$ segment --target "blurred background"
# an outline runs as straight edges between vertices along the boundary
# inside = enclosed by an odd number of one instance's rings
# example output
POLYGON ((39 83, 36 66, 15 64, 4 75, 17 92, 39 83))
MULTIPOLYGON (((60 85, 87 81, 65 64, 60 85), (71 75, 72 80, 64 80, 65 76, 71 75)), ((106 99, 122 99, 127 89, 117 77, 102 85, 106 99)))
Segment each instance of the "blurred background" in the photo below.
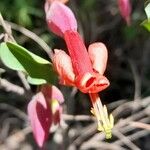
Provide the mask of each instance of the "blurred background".
MULTIPOLYGON (((79 28, 78 29, 84 40, 87 47, 92 43, 97 41, 104 42, 108 49, 109 56, 107 69, 105 73, 106 77, 110 80, 110 87, 103 91, 101 94, 102 103, 108 105, 108 111, 113 113, 115 120, 114 135, 111 141, 105 140, 103 133, 98 133, 96 129, 96 124, 90 112, 91 104, 88 96, 76 90, 75 88, 67 87, 57 84, 57 85, 61 90, 65 98, 65 103, 63 104, 64 112, 63 118, 64 120, 60 127, 55 127, 49 137, 49 140, 45 146, 47 150, 54 149, 70 150, 83 149, 115 149, 136 150, 140 149, 145 150, 149 150, 150 146, 149 142, 150 138, 150 118, 149 114, 150 110, 150 67, 149 63, 150 53, 150 33, 140 25, 146 17, 144 10, 144 0, 132 0, 131 26, 127 26, 125 22, 120 15, 117 4, 117 0, 84 0, 80 1, 76 0, 70 0, 67 4, 74 12, 77 19, 79 28), (84 117, 79 117, 81 115, 84 117)), ((4 66, 0 60, 0 75, 1 79, 0 86, 0 150, 31 150, 38 149, 33 139, 26 114, 26 107, 31 98, 36 92, 38 86, 31 86, 29 90, 24 91, 23 85, 16 71, 11 70, 4 66)), ((46 24, 44 10, 44 0, 4 0, 0 0, 0 11, 3 17, 11 27, 13 37, 18 43, 34 53, 49 60, 48 56, 45 52, 44 47, 38 40, 47 43, 50 49, 58 48, 66 50, 66 45, 62 39, 49 32, 46 24), (34 33, 36 34, 39 39, 34 38, 34 33)), ((4 34, 5 32, 1 25, 0 28, 0 37, 4 34)))

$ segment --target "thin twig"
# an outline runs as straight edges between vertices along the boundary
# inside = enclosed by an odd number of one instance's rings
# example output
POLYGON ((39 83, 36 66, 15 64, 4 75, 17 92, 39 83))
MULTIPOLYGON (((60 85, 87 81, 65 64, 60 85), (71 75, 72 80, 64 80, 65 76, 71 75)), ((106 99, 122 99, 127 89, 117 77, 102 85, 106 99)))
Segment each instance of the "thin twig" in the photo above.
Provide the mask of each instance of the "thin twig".
POLYGON ((118 129, 119 128, 125 129, 123 127, 128 125, 129 122, 140 120, 142 118, 146 116, 145 112, 145 108, 144 110, 140 111, 137 113, 133 115, 132 115, 129 117, 125 119, 120 120, 116 123, 114 128, 118 129))
POLYGON ((0 110, 4 110, 9 111, 13 114, 14 114, 20 118, 21 119, 25 121, 29 120, 27 118, 27 116, 24 112, 17 108, 8 104, 4 103, 0 103, 0 110))
MULTIPOLYGON (((137 128, 133 127, 130 123, 132 122, 128 122, 128 124, 125 124, 121 126, 118 128, 115 127, 115 128, 120 130, 121 132, 125 134, 136 129, 137 128)), ((148 117, 144 118, 143 118, 138 121, 145 123, 149 123, 150 118, 148 117)))
MULTIPOLYGON (((3 28, 7 36, 5 37, 8 37, 4 39, 7 41, 9 41, 16 42, 12 35, 12 33, 11 26, 5 22, 0 12, 0 24, 3 28)), ((30 88, 30 86, 25 78, 25 76, 22 72, 18 72, 18 75, 21 80, 23 84, 26 89, 26 90, 30 90, 29 86, 30 88)))
MULTIPOLYGON (((146 130, 143 130, 139 131, 131 135, 127 136, 126 137, 132 141, 136 141, 134 140, 138 139, 142 137, 150 134, 150 132, 149 132, 146 130)), ((118 139, 120 140, 113 142, 118 145, 123 145, 123 144, 122 140, 118 139)))
POLYGON ((8 42, 9 40, 15 42, 15 40, 12 35, 11 26, 5 23, 5 22, 0 12, 0 24, 3 28, 5 32, 8 36, 8 40, 7 38, 8 42))
POLYGON ((82 130, 81 129, 80 136, 72 142, 73 145, 80 146, 81 145, 83 141, 87 141, 85 140, 90 137, 92 135, 93 135, 94 132, 96 132, 96 124, 94 123, 90 125, 82 130))
POLYGON ((94 117, 86 115, 74 115, 76 116, 73 115, 63 114, 62 117, 65 121, 93 121, 96 119, 94 117))
POLYGON ((12 124, 15 124, 13 123, 17 124, 19 122, 18 118, 13 118, 15 117, 11 118, 13 117, 9 118, 11 117, 7 118, 2 122, 1 129, 0 140, 5 141, 5 139, 9 136, 9 132, 11 128, 12 124))
POLYGON ((89 141, 91 142, 87 141, 89 142, 83 142, 83 143, 80 149, 82 150, 93 149, 109 150, 126 150, 126 149, 120 146, 120 145, 108 143, 99 141, 89 141))
POLYGON ((133 74, 135 86, 134 99, 135 102, 139 102, 139 101, 141 98, 141 80, 139 76, 139 74, 137 70, 137 68, 133 61, 129 59, 130 60, 128 60, 133 74))
POLYGON ((143 99, 140 101, 140 105, 139 103, 135 103, 134 101, 130 101, 123 104, 116 108, 112 113, 114 116, 119 116, 117 115, 121 114, 122 110, 126 110, 127 108, 131 108, 132 109, 136 107, 136 110, 140 109, 142 107, 148 107, 146 106, 150 105, 150 97, 148 97, 143 99))
POLYGON ((136 128, 147 129, 145 130, 150 130, 150 124, 148 124, 140 122, 131 122, 130 125, 136 128))
POLYGON ((0 77, 0 88, 4 88, 7 92, 13 92, 20 95, 24 95, 25 92, 23 88, 10 82, 5 79, 1 79, 0 77))
POLYGON ((3 150, 7 150, 10 149, 8 150, 12 149, 10 150, 16 149, 20 149, 20 147, 21 143, 25 140, 26 136, 27 135, 31 132, 31 128, 29 127, 27 127, 11 135, 5 140, 4 144, 0 146, 0 149, 3 150))
POLYGON ((43 40, 37 35, 33 32, 21 26, 11 22, 7 21, 4 22, 9 23, 7 24, 11 25, 12 29, 13 29, 20 32, 26 36, 30 38, 43 48, 43 49, 48 55, 49 57, 50 55, 51 61, 53 57, 53 53, 51 49, 44 40, 43 40))
POLYGON ((27 91, 30 91, 31 89, 31 88, 25 77, 25 75, 20 71, 17 72, 17 73, 20 78, 20 79, 22 82, 27 91))
POLYGON ((129 100, 125 99, 123 99, 113 102, 109 103, 108 105, 108 109, 111 110, 115 109, 121 105, 127 102, 129 100))
POLYGON ((118 130, 113 130, 113 134, 117 136, 118 137, 121 142, 122 140, 122 144, 123 143, 129 147, 130 149, 135 150, 140 150, 130 139, 125 136, 118 130))
POLYGON ((5 35, 3 33, 1 34, 0 35, 0 40, 4 38, 5 35))

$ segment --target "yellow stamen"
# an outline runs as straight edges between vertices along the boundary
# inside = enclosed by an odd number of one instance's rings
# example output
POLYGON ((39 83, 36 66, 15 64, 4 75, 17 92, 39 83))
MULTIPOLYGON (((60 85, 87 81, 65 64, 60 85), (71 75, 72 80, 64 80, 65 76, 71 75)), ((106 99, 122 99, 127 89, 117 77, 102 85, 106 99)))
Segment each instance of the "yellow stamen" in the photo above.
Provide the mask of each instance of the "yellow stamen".
POLYGON ((114 125, 114 119, 111 113, 108 117, 108 114, 107 109, 105 105, 103 107, 101 101, 97 93, 91 93, 89 94, 92 102, 93 108, 91 110, 92 114, 95 115, 96 119, 97 117, 98 125, 98 129, 99 131, 103 131, 105 133, 106 137, 106 139, 110 139, 112 136, 112 129, 114 125))
POLYGON ((52 113, 55 114, 55 113, 59 107, 59 102, 55 99, 51 99, 51 101, 49 102, 51 102, 50 105, 51 105, 52 113))

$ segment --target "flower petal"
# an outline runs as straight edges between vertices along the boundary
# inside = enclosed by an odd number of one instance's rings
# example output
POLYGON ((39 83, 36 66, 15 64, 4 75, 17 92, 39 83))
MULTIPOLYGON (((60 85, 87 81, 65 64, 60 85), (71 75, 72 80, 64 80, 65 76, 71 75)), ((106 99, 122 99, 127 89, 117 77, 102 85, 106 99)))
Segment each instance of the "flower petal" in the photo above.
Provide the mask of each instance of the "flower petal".
POLYGON ((89 93, 97 93, 101 91, 102 91, 107 88, 110 84, 109 80, 104 76, 97 74, 96 80, 94 85, 93 85, 91 89, 90 87, 89 93))
POLYGON ((77 29, 77 23, 73 13, 70 8, 66 6, 60 2, 56 1, 54 1, 51 5, 47 4, 49 2, 46 2, 45 7, 46 14, 46 18, 48 25, 49 29, 57 35, 59 36, 63 36, 64 32, 68 30, 71 30, 76 31, 77 29), (48 7, 49 5, 49 9, 48 7))
POLYGON ((54 67, 58 73, 61 79, 61 83, 65 85, 74 85, 74 83, 75 75, 73 71, 72 64, 70 56, 65 53, 64 51, 55 49, 55 53, 53 59, 53 63, 54 67))
POLYGON ((49 10, 50 6, 54 1, 58 1, 64 4, 68 2, 70 0, 46 0, 44 7, 45 12, 47 12, 49 10))
POLYGON ((41 91, 43 94, 47 101, 48 102, 53 99, 57 100, 59 103, 60 104, 62 104, 64 102, 64 98, 62 93, 61 92, 56 86, 52 85, 51 85, 46 84, 42 86, 41 91))
POLYGON ((49 129, 51 125, 52 121, 52 113, 42 93, 40 92, 36 94, 29 103, 27 108, 29 119, 31 123, 31 125, 33 132, 34 137, 39 147, 42 147, 45 141, 47 140, 49 132, 49 129))
POLYGON ((53 85, 51 86, 47 84, 45 85, 43 85, 41 89, 41 91, 44 95, 44 96, 50 105, 51 106, 51 110, 53 115, 53 122, 54 124, 58 124, 60 121, 61 120, 62 108, 61 104, 64 102, 64 98, 61 92, 57 87, 53 85))
POLYGON ((88 72, 91 72, 92 74, 93 70, 92 65, 86 48, 82 38, 78 32, 70 31, 66 31, 64 34, 64 39, 66 43, 68 50, 72 63, 73 69, 76 76, 81 75, 82 73, 82 75, 88 72))
POLYGON ((106 68, 108 56, 107 48, 106 47, 103 43, 97 42, 98 43, 94 43, 89 46, 88 50, 89 56, 92 62, 93 68, 93 69, 99 73, 99 74, 103 75, 106 68))
POLYGON ((97 93, 107 88, 109 85, 110 84, 108 80, 105 76, 103 76, 98 73, 87 73, 85 74, 77 77, 75 82, 77 87, 80 88, 78 89, 84 93, 97 93))

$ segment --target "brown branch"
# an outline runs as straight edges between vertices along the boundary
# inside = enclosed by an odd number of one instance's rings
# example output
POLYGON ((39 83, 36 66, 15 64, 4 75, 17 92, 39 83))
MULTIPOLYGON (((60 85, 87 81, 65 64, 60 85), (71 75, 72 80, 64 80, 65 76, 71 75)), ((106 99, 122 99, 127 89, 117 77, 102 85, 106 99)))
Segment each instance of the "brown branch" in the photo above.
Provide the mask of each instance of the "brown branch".
POLYGON ((76 116, 73 115, 63 114, 62 117, 65 121, 93 121, 96 119, 94 117, 86 115, 74 115, 76 116))
MULTIPOLYGON (((0 12, 0 24, 3 28, 6 34, 5 33, 5 37, 4 40, 7 41, 16 42, 12 35, 12 32, 11 27, 8 23, 7 25, 7 22, 5 22, 0 12)), ((30 86, 27 81, 24 74, 21 72, 17 72, 19 77, 21 80, 23 84, 26 89, 26 90, 30 90, 30 86)))
MULTIPOLYGON (((146 130, 143 130, 139 131, 131 135, 127 136, 126 137, 132 141, 136 141, 134 140, 138 139, 142 137, 150 134, 150 132, 149 132, 146 130)), ((113 142, 118 145, 123 145, 123 144, 122 140, 117 140, 119 141, 113 142)))
POLYGON ((4 103, 0 103, 0 110, 4 110, 9 111, 13 114, 14 114, 21 119, 25 121, 27 121, 27 119, 28 121, 27 116, 24 112, 17 108, 8 104, 4 103))
POLYGON ((4 22, 9 23, 7 24, 11 25, 12 29, 13 29, 20 32, 34 41, 39 45, 41 46, 44 51, 48 54, 48 57, 49 55, 52 61, 53 55, 53 53, 51 49, 44 40, 43 40, 37 35, 33 32, 21 26, 11 22, 7 21, 4 22))
POLYGON ((25 140, 26 136, 27 135, 31 132, 31 128, 29 127, 27 127, 23 129, 19 131, 18 131, 15 133, 11 135, 5 140, 4 144, 0 145, 0 149, 5 150, 7 150, 10 149, 8 150, 13 149, 20 149, 20 147, 21 143, 25 140))
POLYGON ((138 122, 130 122, 130 125, 136 128, 147 129, 145 130, 150 130, 150 124, 148 124, 140 122, 136 121, 138 122))
POLYGON ((4 88, 7 92, 13 92, 20 95, 24 95, 25 93, 24 89, 21 87, 10 82, 5 79, 1 79, 0 77, 0 89, 4 88))
POLYGON ((131 69, 134 79, 135 88, 134 97, 134 101, 137 102, 141 102, 139 101, 141 98, 141 81, 137 68, 135 64, 132 60, 129 59, 129 61, 128 59, 131 69))
POLYGON ((112 113, 114 117, 119 116, 117 115, 121 114, 122 111, 128 109, 126 108, 134 109, 136 106, 136 110, 137 110, 143 107, 148 107, 146 106, 150 105, 150 97, 148 97, 143 99, 139 102, 141 103, 135 103, 134 101, 130 101, 123 104, 116 108, 112 113))
POLYGON ((122 140, 122 144, 123 143, 129 147, 130 149, 135 150, 140 150, 131 140, 124 135, 118 130, 113 130, 113 134, 117 136, 118 137, 121 142, 122 140))
POLYGON ((95 141, 89 141, 91 142, 87 141, 89 142, 84 142, 81 147, 81 150, 86 150, 92 148, 90 149, 94 149, 109 150, 126 150, 126 149, 120 146, 121 145, 106 143, 107 142, 95 141))

